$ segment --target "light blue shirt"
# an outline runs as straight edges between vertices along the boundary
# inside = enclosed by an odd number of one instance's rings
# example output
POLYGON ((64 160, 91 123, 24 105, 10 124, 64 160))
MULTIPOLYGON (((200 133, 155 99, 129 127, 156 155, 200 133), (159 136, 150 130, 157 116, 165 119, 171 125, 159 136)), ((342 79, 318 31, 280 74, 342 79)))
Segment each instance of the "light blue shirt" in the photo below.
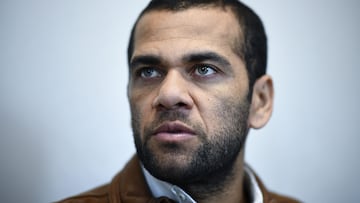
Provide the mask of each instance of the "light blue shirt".
MULTIPOLYGON (((179 187, 175 185, 169 183, 158 179, 153 176, 142 166, 142 168, 147 184, 148 184, 153 196, 157 198, 164 196, 174 200, 180 203, 197 203, 192 197, 179 187)), ((250 193, 249 196, 253 203, 263 203, 263 196, 254 174, 250 168, 246 164, 244 168, 245 176, 245 185, 250 193)))

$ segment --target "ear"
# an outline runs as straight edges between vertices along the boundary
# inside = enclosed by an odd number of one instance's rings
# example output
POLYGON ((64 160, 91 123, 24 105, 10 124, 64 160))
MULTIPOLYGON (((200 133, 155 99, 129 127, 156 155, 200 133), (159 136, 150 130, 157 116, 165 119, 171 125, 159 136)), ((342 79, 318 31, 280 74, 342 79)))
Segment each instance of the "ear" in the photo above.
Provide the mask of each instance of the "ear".
POLYGON ((272 78, 268 75, 264 75, 256 81, 253 87, 252 101, 251 103, 249 115, 249 119, 248 121, 249 127, 256 129, 262 128, 269 120, 271 116, 273 108, 273 100, 274 94, 273 83, 272 78))

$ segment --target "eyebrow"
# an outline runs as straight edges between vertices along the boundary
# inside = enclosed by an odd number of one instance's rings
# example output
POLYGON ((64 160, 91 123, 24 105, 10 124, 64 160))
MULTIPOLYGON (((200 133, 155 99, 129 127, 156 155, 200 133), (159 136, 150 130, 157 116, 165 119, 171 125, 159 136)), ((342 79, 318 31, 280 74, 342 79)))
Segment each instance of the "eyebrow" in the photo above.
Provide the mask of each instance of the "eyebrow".
POLYGON ((231 66, 230 62, 224 57, 214 52, 208 51, 204 52, 197 52, 186 54, 182 59, 183 62, 189 63, 193 63, 205 61, 213 61, 217 63, 222 66, 228 67, 231 66))
POLYGON ((133 67, 135 67, 143 64, 150 65, 157 65, 161 64, 161 62, 160 57, 159 57, 155 55, 139 55, 141 56, 136 56, 131 60, 130 64, 130 68, 133 67))
MULTIPOLYGON (((230 67, 231 65, 229 61, 224 57, 214 52, 208 51, 204 51, 206 52, 197 52, 189 53, 182 57, 182 62, 185 63, 197 63, 205 61, 213 61, 224 67, 230 67)), ((158 65, 162 64, 162 60, 160 56, 149 54, 151 55, 142 55, 136 56, 132 59, 130 63, 130 67, 135 67, 141 65, 158 65)))

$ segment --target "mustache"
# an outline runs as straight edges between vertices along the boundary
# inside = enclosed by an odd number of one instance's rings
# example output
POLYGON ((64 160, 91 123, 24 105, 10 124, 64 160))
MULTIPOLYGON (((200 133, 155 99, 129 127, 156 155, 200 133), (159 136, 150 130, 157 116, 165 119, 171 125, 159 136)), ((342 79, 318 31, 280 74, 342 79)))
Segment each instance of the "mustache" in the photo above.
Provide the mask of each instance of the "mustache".
POLYGON ((180 111, 163 111, 158 113, 155 119, 155 123, 161 124, 162 123, 166 121, 175 121, 177 120, 182 122, 186 124, 190 124, 188 118, 188 116, 184 113, 180 111))

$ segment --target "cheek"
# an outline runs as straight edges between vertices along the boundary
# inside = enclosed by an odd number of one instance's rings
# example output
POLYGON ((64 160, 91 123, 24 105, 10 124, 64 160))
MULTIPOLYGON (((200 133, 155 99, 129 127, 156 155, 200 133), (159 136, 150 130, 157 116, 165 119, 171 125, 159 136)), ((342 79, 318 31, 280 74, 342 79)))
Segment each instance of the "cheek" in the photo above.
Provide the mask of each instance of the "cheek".
POLYGON ((227 125, 227 121, 228 122, 234 119, 232 115, 236 114, 239 110, 239 108, 245 107, 246 109, 247 104, 245 100, 240 97, 235 96, 234 94, 230 94, 230 91, 223 91, 212 96, 204 97, 201 103, 200 100, 198 104, 199 113, 205 125, 208 132, 209 133, 217 131, 227 125))
POLYGON ((144 127, 148 121, 151 117, 152 104, 152 100, 150 96, 146 95, 146 96, 140 94, 136 95, 132 94, 133 95, 129 95, 129 101, 131 110, 132 118, 132 119, 136 120, 139 130, 141 131, 145 128, 144 127))
POLYGON ((207 95, 202 97, 198 97, 198 99, 196 103, 198 114, 207 132, 208 133, 212 132, 217 128, 219 127, 219 120, 221 120, 219 117, 219 111, 221 111, 221 98, 215 97, 217 96, 211 96, 207 95))

